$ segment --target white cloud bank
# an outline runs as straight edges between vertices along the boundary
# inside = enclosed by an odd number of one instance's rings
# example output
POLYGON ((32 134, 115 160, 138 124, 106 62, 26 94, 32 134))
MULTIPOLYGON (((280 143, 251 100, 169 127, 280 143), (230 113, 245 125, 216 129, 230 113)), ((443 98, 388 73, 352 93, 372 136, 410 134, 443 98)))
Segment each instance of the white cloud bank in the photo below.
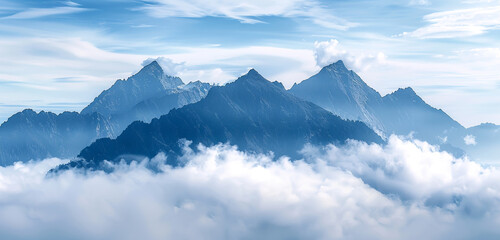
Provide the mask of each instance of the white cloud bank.
MULTIPOLYGON (((154 174, 144 168, 145 163, 117 166, 117 171, 111 174, 91 173, 84 175, 71 171, 49 178, 44 178, 45 172, 63 161, 56 159, 48 159, 38 163, 18 164, 0 169, 0 239, 368 239, 488 239, 499 235, 500 211, 500 172, 496 169, 484 168, 465 159, 456 159, 422 142, 411 142, 392 137, 386 146, 370 145, 353 141, 345 147, 305 148, 306 161, 291 162, 284 158, 274 162, 267 155, 248 155, 224 144, 210 148, 200 147, 198 152, 188 151, 184 157, 188 162, 185 167, 173 169, 162 165, 164 173, 154 174)), ((165 158, 160 154, 153 161, 161 161, 165 158)))
POLYGON ((394 136, 390 136, 387 146, 371 145, 360 142, 353 141, 345 147, 336 147, 332 145, 320 150, 312 147, 305 149, 305 153, 313 157, 318 157, 328 164, 350 172, 374 188, 386 194, 394 195, 405 201, 423 203, 429 206, 437 206, 448 211, 469 214, 482 215, 487 212, 500 210, 500 171, 494 168, 486 168, 467 159, 458 159, 446 152, 440 152, 438 148, 425 142, 403 140, 394 136))

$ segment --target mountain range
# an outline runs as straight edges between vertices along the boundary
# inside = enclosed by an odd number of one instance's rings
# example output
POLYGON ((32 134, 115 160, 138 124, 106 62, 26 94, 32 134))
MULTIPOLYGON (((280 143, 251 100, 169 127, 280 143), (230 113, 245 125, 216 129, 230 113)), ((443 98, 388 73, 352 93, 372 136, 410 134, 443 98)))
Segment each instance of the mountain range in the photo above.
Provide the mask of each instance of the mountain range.
POLYGON ((499 153, 496 147, 500 142, 500 125, 484 124, 470 128, 465 128, 440 109, 434 108, 428 104, 411 88, 401 88, 392 93, 382 96, 367 84, 354 72, 347 69, 341 60, 323 68, 315 75, 295 85, 287 91, 280 82, 270 82, 253 69, 233 82, 215 87, 199 81, 184 84, 180 78, 166 75, 158 62, 154 61, 126 80, 118 80, 108 89, 104 91, 79 113, 69 112, 58 114, 25 110, 14 115, 0 126, 0 164, 4 166, 14 162, 51 157, 74 158, 70 163, 58 169, 77 167, 101 170, 104 159, 109 161, 132 160, 142 157, 152 157, 161 152, 167 153, 171 165, 178 165, 176 158, 182 153, 182 139, 187 140, 193 144, 213 145, 220 143, 231 143, 243 150, 261 153, 272 152, 277 156, 285 155, 295 158, 301 157, 297 153, 306 143, 319 144, 335 143, 340 145, 349 139, 381 143, 391 134, 402 135, 428 142, 458 156, 466 154, 477 160, 485 161, 499 153))
POLYGON ((29 108, 23 111, 15 114, 0 126, 0 165, 6 166, 18 161, 27 161, 33 159, 38 159, 57 156, 75 156, 82 148, 98 138, 113 136, 114 131, 109 119, 97 113, 85 115, 74 112, 65 112, 58 115, 50 112, 41 111, 37 113, 29 108))
POLYGON ((341 60, 325 67, 317 74, 293 86, 289 91, 296 96, 310 101, 344 118, 360 120, 366 123, 380 134, 386 136, 392 134, 407 135, 413 132, 416 137, 432 143, 439 143, 442 134, 452 131, 465 129, 461 125, 441 110, 435 109, 423 101, 411 87, 401 88, 394 92, 383 97, 375 90, 367 85, 356 73, 346 68, 341 60))
POLYGON ((469 128, 465 128, 442 110, 434 108, 428 104, 410 87, 402 88, 382 97, 377 91, 370 87, 354 72, 346 68, 341 60, 325 67, 317 74, 293 86, 289 91, 299 97, 310 101, 344 118, 363 121, 384 138, 393 134, 407 136, 440 146, 441 150, 447 151, 458 157, 466 155, 477 161, 488 162, 495 161, 494 156, 500 155, 500 150, 497 146, 500 141, 500 126, 489 123, 469 128), (464 138, 475 138, 473 143, 467 142, 464 138))
POLYGON ((370 142, 383 143, 382 139, 365 124, 358 121, 345 120, 310 102, 305 101, 288 93, 282 85, 276 82, 272 83, 264 78, 253 69, 233 82, 221 87, 213 87, 205 98, 198 102, 179 109, 175 109, 158 119, 154 119, 151 123, 134 122, 116 139, 103 138, 98 140, 83 150, 78 157, 82 159, 61 167, 79 167, 100 169, 104 160, 115 162, 127 160, 127 156, 142 156, 153 157, 160 152, 167 153, 170 157, 172 165, 177 165, 176 157, 182 153, 182 147, 178 139, 185 139, 190 141, 195 145, 202 144, 209 146, 219 143, 228 143, 236 145, 241 150, 263 153, 271 151, 277 156, 287 155, 294 157, 298 156, 297 152, 307 143, 316 144, 343 143, 348 139, 352 139, 370 142))
POLYGON ((195 145, 202 144, 209 146, 220 143, 228 143, 236 145, 241 150, 263 153, 271 151, 277 156, 287 155, 294 157, 298 156, 297 152, 307 143, 316 144, 343 143, 348 139, 352 139, 370 142, 383 143, 382 139, 365 124, 358 121, 345 120, 312 103, 303 100, 288 93, 280 83, 272 83, 264 78, 252 68, 247 74, 240 77, 236 81, 220 87, 213 87, 205 98, 198 102, 179 109, 175 109, 158 119, 154 119, 151 123, 135 122, 128 127, 120 136, 115 139, 104 138, 98 140, 88 147, 82 150, 79 156, 80 160, 71 162, 60 168, 83 167, 87 169, 101 169, 104 161, 119 162, 128 159, 132 156, 142 156, 153 157, 160 152, 168 153, 171 165, 179 165, 175 160, 182 152, 182 145, 178 140, 185 139, 190 141, 195 145))
POLYGON ((126 80, 117 80, 113 86, 104 91, 79 113, 75 112, 66 112, 58 114, 43 111, 38 113, 28 109, 14 115, 0 126, 0 165, 6 166, 18 161, 26 161, 46 158, 48 157, 73 158, 84 148, 97 139, 105 137, 115 138, 131 123, 137 120, 147 121, 165 114, 171 110, 200 100, 205 97, 211 87, 209 83, 193 82, 185 85, 180 78, 166 75, 158 63, 154 61, 126 80))
POLYGON ((383 137, 393 134, 406 136, 411 134, 414 138, 438 145, 456 155, 464 154, 459 148, 464 145, 455 143, 456 147, 443 139, 454 139, 465 136, 466 129, 440 109, 436 109, 426 103, 418 96, 411 87, 401 88, 394 92, 383 97, 375 90, 367 85, 355 72, 347 69, 341 60, 325 67, 317 74, 293 86, 289 91, 299 97, 310 101, 344 118, 363 121, 383 137))

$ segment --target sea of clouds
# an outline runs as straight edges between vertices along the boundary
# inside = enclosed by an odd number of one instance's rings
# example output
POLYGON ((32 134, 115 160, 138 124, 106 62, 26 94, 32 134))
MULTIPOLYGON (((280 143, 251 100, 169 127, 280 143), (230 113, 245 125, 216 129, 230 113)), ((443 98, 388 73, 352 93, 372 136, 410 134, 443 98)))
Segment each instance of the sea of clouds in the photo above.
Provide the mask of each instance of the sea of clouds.
POLYGON ((46 176, 48 170, 67 161, 55 158, 0 168, 0 239, 309 239, 498 239, 500 233, 500 171, 496 168, 482 166, 467 159, 458 159, 426 143, 392 136, 385 146, 352 141, 344 146, 306 146, 302 151, 304 159, 292 161, 286 157, 275 159, 272 154, 260 155, 241 152, 236 147, 223 144, 211 147, 195 146, 186 149, 183 159, 186 163, 183 167, 173 168, 163 164, 165 157, 162 153, 152 159, 136 163, 115 165, 113 173, 68 171, 56 175, 46 176), (149 171, 151 164, 156 164, 160 172, 149 171))

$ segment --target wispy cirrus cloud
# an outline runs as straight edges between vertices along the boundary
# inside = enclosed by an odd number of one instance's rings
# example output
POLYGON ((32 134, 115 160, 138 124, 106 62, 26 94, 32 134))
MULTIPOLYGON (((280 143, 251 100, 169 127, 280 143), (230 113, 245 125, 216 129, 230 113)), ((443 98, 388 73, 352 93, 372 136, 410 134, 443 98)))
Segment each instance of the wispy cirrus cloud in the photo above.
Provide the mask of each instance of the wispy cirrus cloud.
POLYGON ((243 23, 247 23, 251 24, 264 22, 259 17, 273 16, 306 18, 321 26, 334 29, 346 30, 357 25, 332 14, 332 10, 326 8, 317 1, 313 0, 306 1, 292 0, 267 1, 263 0, 257 0, 253 1, 249 0, 239 1, 235 3, 229 0, 212 0, 208 1, 198 0, 188 0, 184 1, 168 0, 153 0, 148 2, 145 6, 140 7, 139 10, 145 11, 151 16, 159 18, 170 17, 185 17, 198 18, 210 16, 215 17, 224 17, 238 20, 243 23))
POLYGON ((84 8, 76 7, 76 5, 71 5, 69 6, 58 7, 48 8, 32 8, 22 11, 13 14, 2 18, 5 19, 31 19, 44 17, 56 15, 60 15, 77 13, 87 11, 90 9, 84 8))
POLYGON ((430 1, 426 0, 411 0, 409 4, 412 5, 418 5, 423 6, 430 5, 431 3, 430 1))
POLYGON ((77 7, 81 5, 81 4, 71 1, 66 1, 64 4, 68 6, 70 6, 77 7))
POLYGON ((419 38, 449 38, 473 36, 483 34, 491 30, 498 29, 500 28, 500 6, 489 6, 485 7, 481 7, 447 11, 437 12, 424 16, 424 20, 430 24, 420 28, 412 32, 406 32, 400 35, 402 36, 407 36, 419 38))

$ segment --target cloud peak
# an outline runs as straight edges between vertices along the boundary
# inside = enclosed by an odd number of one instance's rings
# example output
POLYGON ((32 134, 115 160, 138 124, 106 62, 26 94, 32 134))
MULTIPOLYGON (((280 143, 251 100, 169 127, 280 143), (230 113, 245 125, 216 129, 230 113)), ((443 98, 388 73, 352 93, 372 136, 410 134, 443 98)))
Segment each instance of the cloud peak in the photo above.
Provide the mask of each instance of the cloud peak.
POLYGON ((335 39, 328 40, 330 41, 314 42, 314 47, 315 45, 314 54, 317 66, 323 67, 331 64, 341 60, 343 61, 347 68, 352 69, 355 71, 363 71, 369 68, 375 64, 380 64, 384 63, 387 57, 384 53, 380 52, 376 54, 368 53, 364 53, 358 54, 349 52, 340 45, 339 41, 335 39))

